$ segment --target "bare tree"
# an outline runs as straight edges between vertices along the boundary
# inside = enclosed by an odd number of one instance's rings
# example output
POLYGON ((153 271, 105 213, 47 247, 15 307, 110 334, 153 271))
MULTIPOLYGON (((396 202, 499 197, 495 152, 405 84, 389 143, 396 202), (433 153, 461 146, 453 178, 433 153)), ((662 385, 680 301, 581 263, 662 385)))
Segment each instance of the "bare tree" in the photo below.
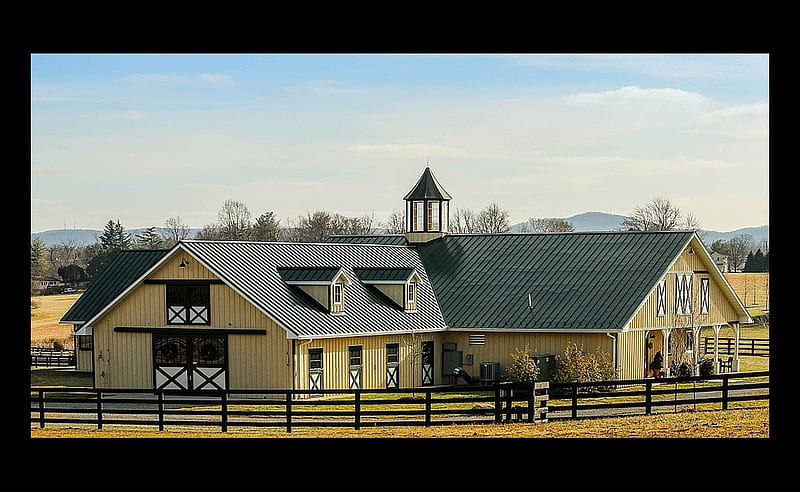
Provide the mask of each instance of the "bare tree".
POLYGON ((166 230, 162 232, 162 236, 165 246, 170 247, 180 241, 187 238, 189 234, 189 229, 182 221, 181 217, 171 217, 166 220, 164 225, 166 230))
POLYGON ((223 204, 222 208, 218 213, 218 218, 220 230, 224 240, 246 240, 251 224, 251 214, 247 207, 241 202, 233 200, 226 200, 223 204))
POLYGON ((460 209, 456 208, 453 213, 450 223, 451 231, 455 233, 462 233, 467 234, 476 232, 476 225, 477 217, 473 210, 469 209, 460 209))
POLYGON ((700 226, 699 222, 691 212, 684 213, 668 199, 659 197, 653 199, 644 206, 636 206, 630 217, 626 219, 622 222, 622 226, 629 231, 666 231, 679 229, 692 230, 699 230, 700 226))
POLYGON ((385 225, 386 233, 391 234, 400 234, 405 232, 405 226, 404 215, 402 211, 398 210, 394 210, 389 216, 385 225))
POLYGON ((509 211, 500 208, 496 203, 493 203, 481 210, 481 211, 477 218, 476 225, 476 232, 481 233, 503 233, 508 231, 509 227, 509 211))
POLYGON ((551 218, 529 218, 527 226, 529 231, 535 233, 560 232, 573 232, 575 229, 571 223, 563 219, 551 218))
POLYGON ((726 254, 728 255, 729 265, 732 267, 733 271, 739 271, 743 266, 748 254, 753 247, 753 239, 751 235, 747 234, 743 234, 732 238, 727 243, 726 254))

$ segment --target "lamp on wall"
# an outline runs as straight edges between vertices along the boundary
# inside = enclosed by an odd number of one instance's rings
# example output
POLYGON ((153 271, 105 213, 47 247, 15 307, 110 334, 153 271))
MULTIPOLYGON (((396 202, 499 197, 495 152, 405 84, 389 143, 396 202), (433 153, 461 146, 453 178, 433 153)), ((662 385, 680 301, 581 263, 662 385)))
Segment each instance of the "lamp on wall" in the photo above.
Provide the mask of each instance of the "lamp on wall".
POLYGON ((188 260, 187 262, 186 258, 182 258, 182 259, 179 265, 178 264, 179 268, 186 268, 188 265, 188 260))

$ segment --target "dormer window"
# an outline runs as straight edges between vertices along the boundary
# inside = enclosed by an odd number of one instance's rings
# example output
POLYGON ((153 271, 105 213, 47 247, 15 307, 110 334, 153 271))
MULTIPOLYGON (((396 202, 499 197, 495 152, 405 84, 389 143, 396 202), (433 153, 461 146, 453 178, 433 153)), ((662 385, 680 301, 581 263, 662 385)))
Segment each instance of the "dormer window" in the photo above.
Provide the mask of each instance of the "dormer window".
POLYGON ((341 267, 278 267, 278 271, 281 277, 287 285, 295 286, 308 297, 327 311, 331 313, 343 313, 345 308, 345 285, 350 282, 341 267))
POLYGON ((382 294, 400 308, 409 312, 417 310, 418 287, 421 279, 415 268, 354 268, 355 273, 363 284, 371 286, 382 294))

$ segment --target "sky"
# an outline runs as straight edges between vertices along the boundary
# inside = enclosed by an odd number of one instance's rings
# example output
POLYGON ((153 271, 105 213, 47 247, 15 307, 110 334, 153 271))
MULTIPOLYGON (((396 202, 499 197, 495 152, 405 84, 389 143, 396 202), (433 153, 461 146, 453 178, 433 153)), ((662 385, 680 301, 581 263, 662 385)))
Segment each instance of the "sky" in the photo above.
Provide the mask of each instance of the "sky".
POLYGON ((319 209, 348 216, 372 215, 377 223, 404 207, 403 198, 428 166, 452 197, 451 208, 479 210, 494 203, 508 211, 511 225, 533 218, 563 218, 592 211, 626 215, 655 198, 667 198, 684 213, 691 213, 703 229, 723 232, 769 224, 769 54, 371 54, 65 54, 31 53, 31 233, 55 229, 102 229, 110 219, 128 229, 161 226, 172 217, 195 229, 215 223, 226 199, 243 203, 254 218, 271 211, 285 225, 319 209))

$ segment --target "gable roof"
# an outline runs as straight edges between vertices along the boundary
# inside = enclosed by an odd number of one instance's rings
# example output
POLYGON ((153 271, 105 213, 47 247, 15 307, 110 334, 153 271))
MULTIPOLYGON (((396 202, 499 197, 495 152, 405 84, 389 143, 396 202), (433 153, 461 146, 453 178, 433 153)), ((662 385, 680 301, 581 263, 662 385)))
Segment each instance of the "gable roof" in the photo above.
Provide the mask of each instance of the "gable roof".
POLYGON ((333 283, 343 269, 340 267, 278 267, 277 269, 281 278, 288 284, 303 285, 319 284, 324 285, 333 283))
POLYGON ((426 280, 424 267, 415 248, 394 246, 315 243, 270 243, 190 240, 180 243, 183 248, 228 285, 286 329, 290 338, 313 338, 443 330, 446 326, 430 284, 426 280), (355 269, 413 269, 423 278, 418 288, 416 312, 406 312, 387 302, 381 294, 362 282, 350 281, 345 290, 346 311, 334 315, 321 309, 307 297, 282 280, 279 271, 294 268, 305 270, 314 267, 329 267, 338 264, 347 278, 356 279, 355 269))
POLYGON ((358 268, 354 270, 360 281, 368 284, 389 283, 395 284, 408 282, 416 271, 412 268, 358 268))
POLYGON ((169 250, 122 250, 114 257, 109 265, 94 279, 89 287, 62 317, 59 322, 65 324, 71 323, 76 324, 87 322, 117 298, 135 281, 166 256, 169 250))
POLYGON ((694 232, 625 232, 468 235, 448 235, 417 247, 448 325, 453 328, 543 330, 587 330, 598 331, 621 330, 636 312, 644 300, 694 236, 694 232))

